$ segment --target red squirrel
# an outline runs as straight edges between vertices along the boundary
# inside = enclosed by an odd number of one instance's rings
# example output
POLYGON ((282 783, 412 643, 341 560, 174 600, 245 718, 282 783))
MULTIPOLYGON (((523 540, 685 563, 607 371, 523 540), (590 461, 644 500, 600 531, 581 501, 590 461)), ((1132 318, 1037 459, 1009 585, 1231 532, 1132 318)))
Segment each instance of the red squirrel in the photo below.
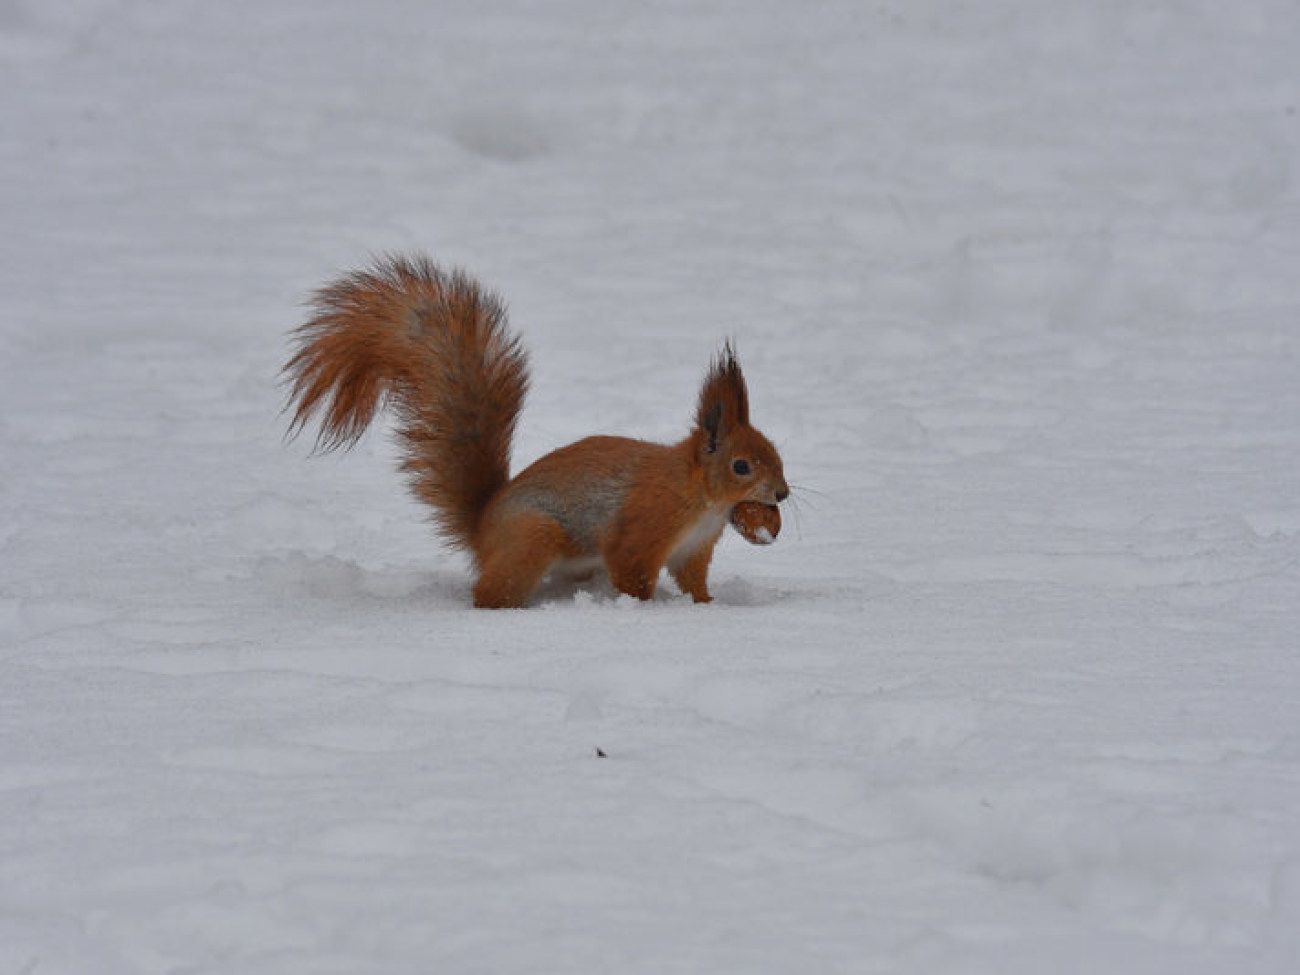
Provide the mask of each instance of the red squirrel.
POLYGON ((650 600, 663 567, 697 603, 711 600, 706 580, 713 550, 737 503, 754 502, 774 507, 789 495, 778 450, 749 421, 748 388, 731 344, 726 342, 704 379, 690 435, 672 446, 613 436, 592 436, 545 455, 511 479, 509 471, 511 441, 529 382, 526 354, 508 326, 503 300, 460 270, 446 272, 426 257, 390 256, 368 269, 345 274, 313 294, 310 318, 295 331, 296 349, 284 370, 294 414, 290 429, 295 434, 319 413, 318 447, 324 451, 355 444, 383 405, 394 411, 412 491, 433 509, 436 526, 446 542, 471 554, 477 574, 472 596, 477 607, 522 607, 549 572, 563 572, 577 579, 603 566, 618 591, 650 600))

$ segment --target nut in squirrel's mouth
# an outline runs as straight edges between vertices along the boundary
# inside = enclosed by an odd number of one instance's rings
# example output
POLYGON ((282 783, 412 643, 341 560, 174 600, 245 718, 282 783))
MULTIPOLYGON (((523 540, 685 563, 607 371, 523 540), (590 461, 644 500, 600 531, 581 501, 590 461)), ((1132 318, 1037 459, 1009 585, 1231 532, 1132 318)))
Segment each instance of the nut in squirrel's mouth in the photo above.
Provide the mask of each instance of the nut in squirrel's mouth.
POLYGON ((750 544, 763 545, 769 544, 775 540, 780 531, 781 525, 780 511, 776 504, 754 501, 743 501, 734 505, 728 518, 731 524, 750 544))

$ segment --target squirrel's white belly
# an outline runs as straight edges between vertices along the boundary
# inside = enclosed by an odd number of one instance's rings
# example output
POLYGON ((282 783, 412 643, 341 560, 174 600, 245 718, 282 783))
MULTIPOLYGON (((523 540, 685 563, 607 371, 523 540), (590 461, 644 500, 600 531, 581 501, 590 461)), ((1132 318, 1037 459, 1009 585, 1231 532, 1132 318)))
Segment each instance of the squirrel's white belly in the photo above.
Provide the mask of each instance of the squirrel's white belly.
POLYGON ((665 563, 670 570, 676 571, 695 554, 704 545, 712 542, 723 529, 727 521, 727 511, 723 510, 707 513, 687 532, 679 540, 665 563))
MULTIPOLYGON (((680 538, 666 561, 667 568, 675 572, 698 552, 701 547, 711 542, 727 523, 727 511, 708 513, 680 538)), ((550 576, 577 581, 582 581, 607 568, 600 555, 582 555, 562 559, 553 564, 550 570, 550 576)))
POLYGON ((593 576, 596 572, 605 570, 604 560, 598 555, 592 556, 583 556, 561 559, 553 565, 550 571, 552 575, 573 581, 583 581, 593 576))

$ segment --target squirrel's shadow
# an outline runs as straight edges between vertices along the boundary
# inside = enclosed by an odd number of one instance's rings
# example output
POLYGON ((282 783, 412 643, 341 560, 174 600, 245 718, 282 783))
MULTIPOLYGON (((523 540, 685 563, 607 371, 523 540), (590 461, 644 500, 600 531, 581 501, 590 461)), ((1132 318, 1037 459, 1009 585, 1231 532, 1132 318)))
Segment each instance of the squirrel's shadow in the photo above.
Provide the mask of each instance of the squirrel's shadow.
MULTIPOLYGON (((586 605, 682 605, 688 607, 695 605, 689 595, 678 588, 666 574, 661 579, 651 600, 644 602, 617 590, 603 571, 596 571, 590 575, 577 580, 562 575, 546 578, 536 590, 527 605, 531 607, 551 606, 567 603, 580 603, 586 605)), ((767 606, 783 600, 789 595, 778 589, 760 585, 738 578, 733 578, 713 584, 712 591, 713 600, 708 606, 745 608, 767 606)))
MULTIPOLYGON (((465 574, 390 567, 372 568, 333 555, 292 552, 260 560, 253 574, 262 586, 272 591, 342 604, 366 604, 380 602, 394 608, 466 607, 471 583, 465 574)), ((578 580, 560 573, 548 576, 527 601, 527 608, 554 607, 576 604, 587 606, 642 605, 641 601, 616 590, 605 572, 597 570, 578 580)), ((714 584, 712 607, 766 607, 788 598, 788 592, 734 577, 714 584)), ((665 574, 648 605, 694 605, 665 574)))

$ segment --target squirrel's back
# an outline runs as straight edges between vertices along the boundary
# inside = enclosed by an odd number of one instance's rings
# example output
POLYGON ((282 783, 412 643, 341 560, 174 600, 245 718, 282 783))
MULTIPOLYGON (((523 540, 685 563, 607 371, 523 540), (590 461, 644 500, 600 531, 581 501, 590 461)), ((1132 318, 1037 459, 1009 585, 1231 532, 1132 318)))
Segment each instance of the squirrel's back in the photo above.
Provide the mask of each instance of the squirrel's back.
POLYGON ((403 469, 409 474, 415 494, 432 507, 441 534, 454 545, 469 549, 484 508, 508 481, 511 441, 528 385, 526 354, 509 330, 504 301, 462 272, 442 270, 427 258, 392 256, 379 260, 372 269, 348 273, 314 293, 309 320, 295 331, 297 349, 285 368, 295 407, 292 429, 297 431, 320 413, 319 449, 328 450, 355 444, 383 404, 395 410, 404 451, 403 469))

